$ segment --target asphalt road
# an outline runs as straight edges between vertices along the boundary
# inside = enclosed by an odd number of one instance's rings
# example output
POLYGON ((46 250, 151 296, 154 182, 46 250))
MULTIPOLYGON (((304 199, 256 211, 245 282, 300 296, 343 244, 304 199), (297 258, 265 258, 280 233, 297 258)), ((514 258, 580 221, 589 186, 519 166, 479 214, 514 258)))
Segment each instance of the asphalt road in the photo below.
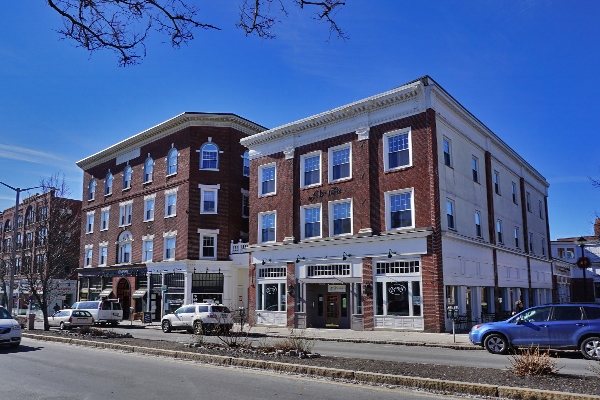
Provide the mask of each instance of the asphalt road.
MULTIPOLYGON (((388 345, 322 341, 315 341, 314 351, 327 356, 360 358, 403 362, 475 367, 480 368, 487 368, 506 369, 510 365, 509 356, 493 355, 484 350, 456 350, 445 348, 414 346, 388 345)), ((590 361, 584 359, 579 352, 559 352, 558 357, 558 367, 562 367, 560 372, 564 374, 596 376, 596 374, 589 370, 590 361)), ((114 328, 115 332, 124 333, 131 333, 133 337, 155 340, 163 340, 183 342, 190 342, 190 334, 184 331, 173 332, 166 334, 157 329, 147 328, 142 329, 114 328)), ((253 338, 254 345, 267 341, 268 342, 282 340, 278 338, 263 338, 259 339, 253 338)), ((205 340, 218 343, 218 338, 214 336, 205 336, 205 340)))
MULTIPOLYGON (((0 349, 0 369, 2 373, 2 384, 0 390, 0 397, 15 400, 44 399, 48 400, 95 399, 145 400, 162 399, 176 400, 205 399, 235 400, 246 399, 268 400, 277 399, 304 399, 337 400, 392 399, 421 400, 437 399, 441 396, 417 391, 351 384, 250 370, 219 367, 185 361, 126 353, 111 350, 97 349, 50 342, 42 342, 24 338, 20 349, 0 349)), ((443 396, 450 399, 457 398, 452 396, 443 396)))

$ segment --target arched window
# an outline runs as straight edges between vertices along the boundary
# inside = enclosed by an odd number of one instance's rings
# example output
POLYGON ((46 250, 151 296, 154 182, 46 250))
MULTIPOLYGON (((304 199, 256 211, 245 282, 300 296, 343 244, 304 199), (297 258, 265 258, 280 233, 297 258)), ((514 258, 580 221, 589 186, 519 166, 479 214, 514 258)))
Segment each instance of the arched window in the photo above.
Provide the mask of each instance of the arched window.
POLYGON ((154 163, 152 158, 148 157, 145 162, 144 165, 144 172, 143 181, 144 183, 151 182, 153 179, 153 167, 154 163))
POLYGON ((88 189, 88 201, 94 200, 95 196, 96 183, 95 179, 92 179, 89 184, 88 189))
POLYGON ((167 175, 169 175, 177 173, 178 155, 177 149, 173 148, 169 151, 169 152, 167 156, 167 175))
POLYGON ((209 142, 202 145, 201 152, 200 169, 205 169, 218 170, 218 157, 219 151, 217 146, 213 142, 209 142))
POLYGON ((127 165, 124 170, 123 175, 123 190, 131 188, 132 170, 131 166, 127 165))
POLYGON ((112 192, 113 176, 111 172, 108 172, 105 179, 104 191, 104 195, 107 196, 112 194, 112 192))
POLYGON ((245 151, 243 155, 243 175, 248 177, 249 175, 250 177, 250 168, 249 151, 245 151))
POLYGON ((118 244, 118 263, 120 264, 127 263, 131 263, 131 247, 133 239, 131 233, 128 231, 124 231, 119 235, 118 244))

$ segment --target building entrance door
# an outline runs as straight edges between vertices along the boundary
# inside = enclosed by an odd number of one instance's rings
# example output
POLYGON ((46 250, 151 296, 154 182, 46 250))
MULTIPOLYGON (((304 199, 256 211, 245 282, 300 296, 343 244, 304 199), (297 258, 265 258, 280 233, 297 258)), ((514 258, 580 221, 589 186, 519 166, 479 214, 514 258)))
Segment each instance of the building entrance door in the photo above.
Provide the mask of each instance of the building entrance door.
POLYGON ((335 328, 339 327, 339 294, 326 294, 326 327, 335 327, 335 328))

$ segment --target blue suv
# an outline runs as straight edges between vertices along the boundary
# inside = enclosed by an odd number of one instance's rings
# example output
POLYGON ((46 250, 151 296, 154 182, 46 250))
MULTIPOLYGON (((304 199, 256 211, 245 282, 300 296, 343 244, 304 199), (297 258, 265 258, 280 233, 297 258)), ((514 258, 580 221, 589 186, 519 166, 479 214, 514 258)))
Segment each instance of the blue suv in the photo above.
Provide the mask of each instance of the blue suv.
POLYGON ((543 348, 579 350, 586 359, 600 360, 600 304, 578 303, 567 303, 565 304, 551 304, 529 308, 504 321, 479 324, 474 326, 469 333, 469 339, 474 344, 482 346, 492 354, 506 354, 510 348, 536 346, 543 348))

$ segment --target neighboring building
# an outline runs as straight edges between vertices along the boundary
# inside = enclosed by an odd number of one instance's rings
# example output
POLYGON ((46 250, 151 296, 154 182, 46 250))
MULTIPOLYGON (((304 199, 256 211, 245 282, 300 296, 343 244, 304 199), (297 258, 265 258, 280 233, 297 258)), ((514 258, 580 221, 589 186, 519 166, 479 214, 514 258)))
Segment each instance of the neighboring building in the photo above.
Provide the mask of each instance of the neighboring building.
POLYGON ((81 264, 79 270, 79 300, 93 300, 101 297, 118 298, 123 305, 125 318, 129 317, 130 307, 136 312, 152 311, 154 320, 185 303, 210 299, 236 308, 246 304, 248 256, 244 254, 230 257, 231 247, 240 253, 248 236, 248 188, 249 162, 246 149, 239 144, 241 138, 266 129, 234 114, 211 114, 186 112, 77 162, 84 171, 81 246, 81 264))
POLYGON ((242 139, 242 144, 249 148, 251 162, 250 197, 250 322, 292 327, 327 327, 361 329, 387 328, 443 332, 452 328, 445 307, 454 306, 471 321, 508 315, 519 298, 528 306, 552 301, 552 275, 547 207, 548 185, 545 178, 428 76, 401 87, 242 139))
POLYGON ((584 271, 576 265, 577 260, 582 256, 582 250, 580 244, 578 243, 579 237, 567 238, 560 238, 552 242, 552 256, 556 261, 560 260, 571 265, 570 296, 570 301, 588 301, 600 303, 600 219, 596 219, 594 226, 594 236, 583 236, 584 240, 583 256, 587 257, 591 263, 589 267, 585 269, 585 281, 584 278, 584 271))
MULTIPOLYGON (((5 304, 7 300, 9 276, 13 246, 15 246, 15 277, 13 291, 14 300, 13 309, 20 314, 25 314, 29 304, 29 284, 24 275, 26 270, 44 265, 47 249, 46 242, 49 235, 53 235, 60 229, 58 221, 54 221, 52 216, 57 215, 52 207, 59 207, 62 216, 71 219, 80 219, 81 201, 58 197, 54 196, 56 191, 52 190, 46 193, 32 195, 23 199, 19 204, 17 214, 14 207, 4 210, 0 215, 0 261, 6 274, 3 278, 5 285, 0 285, 0 303, 5 304), (13 232, 16 228, 16 239, 13 244, 13 232)), ((51 306, 57 303, 61 306, 66 305, 71 305, 75 299, 76 291, 76 269, 78 265, 74 264, 66 267, 63 274, 57 274, 53 297, 48 299, 51 306)), ((72 258, 77 259, 77 250, 79 246, 79 233, 77 229, 72 235, 74 253, 72 258)))

